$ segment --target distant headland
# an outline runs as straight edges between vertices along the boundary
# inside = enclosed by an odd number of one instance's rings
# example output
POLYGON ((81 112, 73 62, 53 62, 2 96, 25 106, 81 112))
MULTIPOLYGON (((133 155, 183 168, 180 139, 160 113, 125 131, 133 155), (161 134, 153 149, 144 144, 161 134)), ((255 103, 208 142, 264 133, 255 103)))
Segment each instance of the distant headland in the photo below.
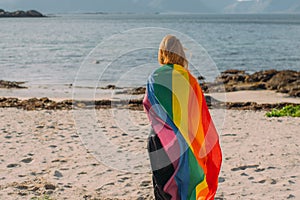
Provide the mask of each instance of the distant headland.
POLYGON ((20 10, 11 12, 3 10, 4 9, 0 9, 0 18, 7 17, 46 17, 46 16, 39 12, 35 10, 31 10, 25 11, 20 10))

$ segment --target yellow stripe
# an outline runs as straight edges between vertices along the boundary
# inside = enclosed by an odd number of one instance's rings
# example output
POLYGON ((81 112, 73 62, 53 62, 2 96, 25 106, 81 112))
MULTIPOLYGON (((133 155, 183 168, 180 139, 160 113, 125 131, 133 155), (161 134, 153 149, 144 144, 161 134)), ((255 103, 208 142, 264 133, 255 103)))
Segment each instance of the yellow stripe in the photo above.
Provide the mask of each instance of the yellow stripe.
POLYGON ((187 72, 184 68, 179 65, 174 64, 174 69, 172 73, 172 93, 173 91, 172 100, 173 116, 173 120, 175 124, 182 134, 186 141, 191 148, 191 144, 188 133, 188 118, 189 120, 188 114, 188 110, 189 92, 190 88, 189 77, 187 72))
POLYGON ((208 186, 206 180, 206 178, 204 178, 204 180, 196 186, 196 196, 197 200, 205 200, 208 192, 208 186), (203 194, 200 194, 201 193, 203 194))

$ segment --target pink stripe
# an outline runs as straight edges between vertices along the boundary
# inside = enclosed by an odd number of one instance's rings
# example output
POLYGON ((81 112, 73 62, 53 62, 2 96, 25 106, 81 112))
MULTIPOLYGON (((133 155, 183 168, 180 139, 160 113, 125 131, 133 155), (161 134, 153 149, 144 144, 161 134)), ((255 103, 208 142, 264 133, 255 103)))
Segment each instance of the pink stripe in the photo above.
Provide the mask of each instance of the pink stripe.
POLYGON ((180 148, 177 142, 177 139, 175 134, 171 127, 170 127, 163 121, 153 112, 151 112, 151 105, 148 99, 147 95, 145 95, 143 102, 145 109, 149 112, 146 112, 154 130, 157 134, 161 142, 163 147, 172 163, 175 170, 174 174, 173 174, 164 187, 164 191, 172 196, 171 199, 174 200, 180 200, 180 197, 178 193, 178 187, 175 178, 175 176, 179 168, 178 165, 180 154, 180 148))

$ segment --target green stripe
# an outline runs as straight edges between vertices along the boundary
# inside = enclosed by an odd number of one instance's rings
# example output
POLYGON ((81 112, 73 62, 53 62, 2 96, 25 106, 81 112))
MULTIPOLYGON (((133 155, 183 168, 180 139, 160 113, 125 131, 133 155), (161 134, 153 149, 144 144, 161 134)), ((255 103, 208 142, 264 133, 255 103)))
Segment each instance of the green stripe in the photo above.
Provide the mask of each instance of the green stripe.
POLYGON ((171 120, 173 120, 172 98, 172 77, 173 65, 164 65, 156 70, 153 75, 154 81, 154 93, 158 100, 160 104, 166 111, 171 120))
POLYGON ((204 180, 205 175, 203 170, 196 159, 194 154, 193 153, 189 147, 188 151, 189 167, 190 181, 188 189, 188 194, 191 194, 191 196, 187 198, 190 199, 196 199, 196 186, 204 180))
POLYGON ((191 200, 196 200, 197 196, 196 195, 196 187, 192 192, 191 196, 187 199, 191 200))

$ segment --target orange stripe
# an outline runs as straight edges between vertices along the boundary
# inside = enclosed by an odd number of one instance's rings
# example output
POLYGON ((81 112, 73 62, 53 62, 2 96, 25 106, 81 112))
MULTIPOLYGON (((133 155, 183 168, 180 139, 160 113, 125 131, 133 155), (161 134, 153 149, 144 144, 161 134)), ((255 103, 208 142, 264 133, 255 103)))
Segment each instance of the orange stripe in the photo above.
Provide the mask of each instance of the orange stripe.
POLYGON ((198 122, 202 122, 202 105, 203 101, 202 96, 201 94, 198 94, 198 89, 193 87, 199 83, 194 79, 190 73, 189 72, 190 87, 189 106, 189 128, 190 138, 192 142, 192 146, 193 152, 197 160, 199 165, 201 166, 205 174, 207 173, 206 163, 207 159, 206 157, 202 158, 201 159, 199 155, 205 155, 205 152, 199 152, 201 151, 205 151, 204 136, 203 124, 198 122))

